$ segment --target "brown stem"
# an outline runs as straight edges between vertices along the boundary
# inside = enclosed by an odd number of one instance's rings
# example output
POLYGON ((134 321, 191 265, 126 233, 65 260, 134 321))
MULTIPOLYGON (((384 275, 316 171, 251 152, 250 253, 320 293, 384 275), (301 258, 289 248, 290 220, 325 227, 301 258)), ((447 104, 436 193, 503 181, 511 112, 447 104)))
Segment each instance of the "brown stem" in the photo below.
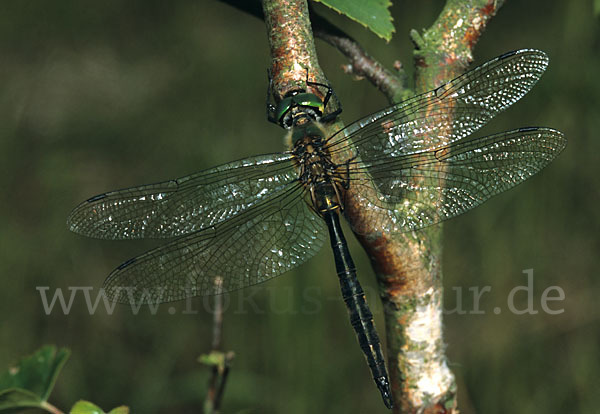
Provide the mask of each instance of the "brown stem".
POLYGON ((65 414, 61 410, 46 401, 45 401, 41 403, 40 408, 41 408, 52 414, 65 414))
MULTIPOLYGON (((232 352, 225 354, 222 351, 222 336, 223 314, 223 299, 222 295, 214 295, 215 305, 213 316, 213 329, 212 354, 219 353, 222 357, 222 362, 213 364, 211 369, 212 371, 209 383, 204 413, 217 413, 219 410, 228 376, 231 361, 234 357, 232 352)), ((218 277, 215 280, 215 284, 222 284, 222 278, 218 277)))
MULTIPOLYGON (((271 52, 271 74, 273 82, 273 90, 276 100, 280 100, 288 93, 295 90, 307 90, 306 84, 307 76, 310 81, 327 84, 325 77, 318 63, 306 0, 263 0, 263 10, 271 52)), ((324 91, 315 88, 310 91, 323 99, 324 91)))

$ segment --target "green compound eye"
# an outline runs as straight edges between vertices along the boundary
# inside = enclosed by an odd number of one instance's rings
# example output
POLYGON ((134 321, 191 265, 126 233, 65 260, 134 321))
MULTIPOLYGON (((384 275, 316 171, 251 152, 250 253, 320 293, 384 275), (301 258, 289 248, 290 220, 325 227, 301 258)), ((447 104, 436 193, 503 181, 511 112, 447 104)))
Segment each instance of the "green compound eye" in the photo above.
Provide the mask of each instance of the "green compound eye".
POLYGON ((326 123, 336 119, 342 111, 341 104, 337 102, 337 108, 326 115, 325 113, 329 100, 334 94, 333 89, 327 84, 309 81, 307 72, 306 83, 307 87, 318 88, 326 88, 326 95, 322 98, 303 89, 299 89, 288 92, 280 102, 276 106, 270 103, 270 98, 272 90, 272 84, 273 80, 268 70, 269 80, 269 85, 267 91, 267 102, 266 106, 267 120, 278 125, 286 129, 290 129, 299 123, 305 123, 305 121, 326 123))
POLYGON ((287 97, 280 101, 275 110, 275 119, 277 119, 278 123, 285 128, 291 127, 293 123, 293 118, 289 112, 294 108, 308 109, 307 113, 309 113, 314 120, 318 121, 324 112, 324 104, 322 100, 314 94, 305 92, 300 92, 287 97))

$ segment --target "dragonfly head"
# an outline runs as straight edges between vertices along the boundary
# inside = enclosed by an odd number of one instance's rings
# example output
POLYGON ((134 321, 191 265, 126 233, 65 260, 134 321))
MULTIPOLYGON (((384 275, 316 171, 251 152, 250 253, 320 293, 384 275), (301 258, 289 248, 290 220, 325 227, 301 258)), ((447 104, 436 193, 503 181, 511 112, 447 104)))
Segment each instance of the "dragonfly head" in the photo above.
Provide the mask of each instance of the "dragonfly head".
POLYGON ((314 94, 306 92, 303 90, 296 90, 288 93, 278 104, 275 109, 275 117, 282 128, 289 129, 297 125, 301 125, 309 121, 319 121, 323 115, 324 107, 324 103, 319 97, 314 94))

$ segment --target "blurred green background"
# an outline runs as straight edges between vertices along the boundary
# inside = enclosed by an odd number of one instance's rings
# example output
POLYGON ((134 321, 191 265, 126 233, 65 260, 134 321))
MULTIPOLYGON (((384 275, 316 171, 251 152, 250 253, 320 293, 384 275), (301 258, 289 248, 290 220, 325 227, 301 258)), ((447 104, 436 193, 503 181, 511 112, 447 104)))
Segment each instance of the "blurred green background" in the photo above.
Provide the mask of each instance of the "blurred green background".
MULTIPOLYGON (((122 187, 174 178, 238 158, 283 149, 283 130, 266 122, 264 104, 269 56, 264 23, 216 1, 134 1, 4 2, 0 16, 0 152, 2 200, 0 210, 0 368, 47 343, 70 347, 72 353, 50 401, 67 410, 78 398, 90 399, 106 409, 123 403, 138 413, 197 413, 205 392, 209 372, 194 360, 211 345, 210 301, 199 300, 161 307, 156 315, 144 309, 136 315, 124 305, 109 316, 102 306, 91 316, 79 291, 67 316, 58 307, 46 316, 37 287, 62 288, 68 297, 68 286, 99 286, 115 266, 157 243, 97 241, 76 236, 66 229, 65 218, 76 204, 92 195, 122 187)), ((600 85, 600 35, 591 0, 508 2, 492 20, 475 49, 476 64, 512 49, 537 48, 547 52, 551 60, 548 71, 528 96, 491 122, 481 134, 531 125, 551 126, 564 132, 570 141, 564 153, 538 176, 467 214, 445 223, 444 267, 447 310, 455 309, 458 299, 466 313, 450 312, 444 317, 447 352, 459 385, 459 402, 462 413, 600 413, 599 239, 600 85), (526 283, 525 269, 534 269, 533 301, 537 315, 516 315, 506 310, 510 289, 526 283), (566 299, 550 305, 565 312, 553 316, 541 310, 540 297, 549 285, 562 288, 566 299), (481 313, 473 313, 473 288, 492 288, 481 300, 481 313)), ((282 278, 227 296, 224 331, 225 348, 237 353, 224 398, 223 412, 274 413, 347 413, 386 412, 347 320, 330 252, 325 248, 317 257, 282 278)), ((357 24, 317 7, 389 67, 398 58, 411 72, 412 48, 407 31, 429 27, 443 6, 443 1, 398 2, 392 9, 397 34, 388 45, 357 24)), ((345 123, 385 106, 387 101, 365 81, 354 81, 339 69, 344 57, 318 40, 319 59, 344 107, 345 123)), ((372 270, 354 239, 351 247, 383 337, 383 325, 372 270)), ((524 292, 517 294, 517 307, 527 306, 524 292)))

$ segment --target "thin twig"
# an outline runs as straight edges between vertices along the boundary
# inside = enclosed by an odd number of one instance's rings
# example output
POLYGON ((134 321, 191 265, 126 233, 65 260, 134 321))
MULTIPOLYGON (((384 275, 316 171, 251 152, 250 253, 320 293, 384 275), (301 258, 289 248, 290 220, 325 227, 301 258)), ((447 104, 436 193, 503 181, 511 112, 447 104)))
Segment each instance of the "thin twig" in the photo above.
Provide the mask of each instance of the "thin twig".
MULTIPOLYGON (((234 356, 233 352, 223 353, 222 348, 223 303, 222 295, 214 295, 215 305, 213 315, 213 332, 211 356, 211 376, 209 380, 208 390, 204 410, 205 414, 211 414, 219 412, 232 360, 234 356)), ((215 280, 215 284, 220 285, 224 281, 218 276, 215 280)), ((215 289, 220 290, 219 285, 215 289)))
MULTIPOLYGON (((217 295, 214 297, 215 301, 215 306, 213 316, 213 334, 212 349, 216 351, 220 351, 222 344, 222 336, 223 314, 223 299, 222 295, 217 295)), ((222 285, 222 277, 215 277, 215 285, 222 285)))
POLYGON ((406 81, 404 72, 400 64, 398 67, 398 73, 397 75, 386 69, 383 65, 370 55, 351 37, 323 17, 311 11, 311 18, 314 35, 328 43, 339 50, 349 61, 346 72, 359 77, 363 77, 367 79, 383 93, 392 104, 406 98, 411 92, 407 90, 405 85, 406 81))
POLYGON ((46 401, 45 401, 41 403, 40 408, 41 408, 52 414, 63 414, 65 413, 58 408, 46 401))

